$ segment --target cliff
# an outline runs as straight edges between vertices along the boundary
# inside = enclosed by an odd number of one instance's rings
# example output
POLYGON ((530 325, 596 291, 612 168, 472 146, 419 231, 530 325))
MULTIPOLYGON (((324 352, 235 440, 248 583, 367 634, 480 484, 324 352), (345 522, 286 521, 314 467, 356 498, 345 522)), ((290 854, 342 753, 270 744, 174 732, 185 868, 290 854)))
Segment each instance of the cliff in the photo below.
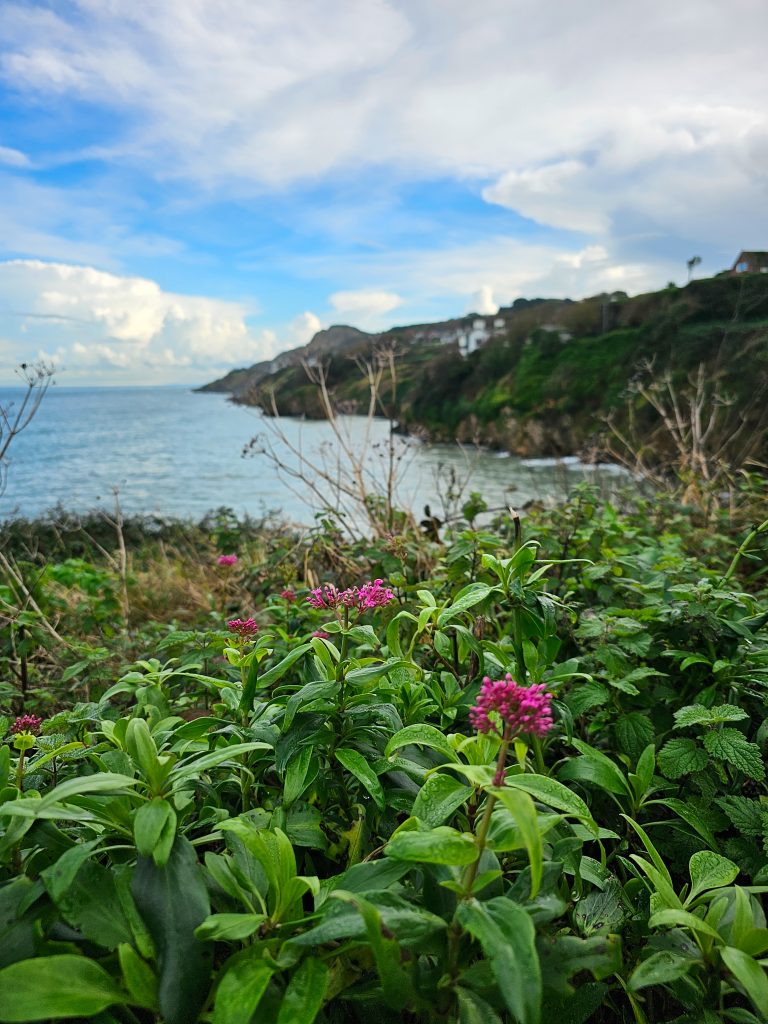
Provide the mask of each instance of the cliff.
MULTIPOLYGON (((323 361, 329 391, 339 411, 366 411, 370 391, 353 356, 375 360, 383 349, 396 351, 396 388, 393 394, 388 368, 384 364, 381 383, 382 406, 397 419, 401 431, 440 441, 458 439, 529 456, 566 455, 588 451, 597 446, 609 415, 619 426, 651 424, 652 418, 632 382, 669 379, 682 390, 701 364, 733 409, 744 411, 748 431, 767 405, 755 397, 768 393, 768 275, 722 276, 631 298, 622 293, 596 296, 578 302, 550 299, 520 300, 492 317, 469 316, 441 323, 397 327, 375 336, 347 327, 333 327, 316 335, 307 346, 245 370, 238 370, 207 387, 230 392, 236 400, 271 410, 273 398, 282 415, 323 416, 316 387, 309 379, 302 363, 323 361), (487 335, 474 351, 467 351, 473 330, 487 335)), ((654 434, 648 433, 648 444, 657 443, 654 434)))

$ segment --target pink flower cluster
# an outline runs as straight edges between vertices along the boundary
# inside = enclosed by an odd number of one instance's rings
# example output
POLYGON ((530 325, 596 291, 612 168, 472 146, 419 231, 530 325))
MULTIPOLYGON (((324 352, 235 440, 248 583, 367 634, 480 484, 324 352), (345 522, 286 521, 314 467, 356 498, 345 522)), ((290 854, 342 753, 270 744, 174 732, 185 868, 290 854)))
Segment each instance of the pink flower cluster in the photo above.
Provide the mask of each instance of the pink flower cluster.
POLYGON ((234 554, 223 554, 218 557, 217 562, 218 565, 224 567, 231 567, 237 564, 239 558, 234 554))
POLYGON ((252 639, 259 630, 259 625, 252 617, 245 620, 239 619, 228 620, 227 624, 227 628, 232 632, 236 634, 243 640, 252 639))
POLYGON ((491 716, 495 712, 508 729, 511 737, 522 733, 542 738, 553 726, 551 711, 552 694, 546 691, 545 684, 533 684, 525 687, 517 684, 508 672, 504 680, 492 680, 488 677, 484 677, 476 705, 470 709, 470 722, 477 731, 483 733, 500 730, 491 716))
POLYGON ((18 734, 24 732, 29 732, 35 735, 39 734, 40 727, 42 723, 42 718, 32 715, 25 715, 17 717, 10 727, 11 734, 18 734))
POLYGON ((296 594, 291 588, 287 588, 280 593, 280 597, 287 601, 287 602, 292 603, 296 600, 296 594))
POLYGON ((307 599, 311 606, 319 609, 323 608, 334 609, 341 607, 363 609, 369 609, 383 606, 395 600, 395 594, 390 588, 384 586, 384 581, 379 579, 366 583, 361 587, 353 587, 340 591, 332 584, 326 584, 311 591, 307 599))

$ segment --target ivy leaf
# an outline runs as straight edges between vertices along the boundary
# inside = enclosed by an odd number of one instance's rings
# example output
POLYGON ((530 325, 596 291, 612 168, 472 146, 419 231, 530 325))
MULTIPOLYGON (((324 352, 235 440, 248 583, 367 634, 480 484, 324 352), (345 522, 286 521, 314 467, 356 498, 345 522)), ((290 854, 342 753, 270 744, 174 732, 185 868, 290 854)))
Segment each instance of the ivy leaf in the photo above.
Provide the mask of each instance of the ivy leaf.
POLYGON ((707 750, 712 756, 724 761, 755 780, 762 780, 765 776, 765 769, 761 752, 757 744, 751 743, 737 729, 727 728, 718 731, 709 732, 705 735, 703 741, 707 750))
POLYGON ((659 769, 664 776, 669 779, 674 779, 705 769, 708 763, 707 753, 692 739, 680 738, 669 740, 659 752, 657 760, 659 769))

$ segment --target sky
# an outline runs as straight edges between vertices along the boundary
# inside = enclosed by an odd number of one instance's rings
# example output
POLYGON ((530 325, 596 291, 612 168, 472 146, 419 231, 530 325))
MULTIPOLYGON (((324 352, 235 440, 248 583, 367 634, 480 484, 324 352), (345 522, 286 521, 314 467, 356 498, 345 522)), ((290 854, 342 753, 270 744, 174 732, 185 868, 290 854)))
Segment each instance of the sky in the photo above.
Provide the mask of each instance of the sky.
POLYGON ((580 297, 620 289, 632 294, 687 280, 686 260, 700 255, 696 276, 710 276, 731 265, 740 249, 768 249, 768 75, 765 70, 768 3, 756 0, 432 0, 0 0, 0 384, 12 383, 15 364, 41 358, 54 362, 60 384, 198 384, 304 343, 320 328, 343 322, 368 330, 494 310, 522 296, 580 297))

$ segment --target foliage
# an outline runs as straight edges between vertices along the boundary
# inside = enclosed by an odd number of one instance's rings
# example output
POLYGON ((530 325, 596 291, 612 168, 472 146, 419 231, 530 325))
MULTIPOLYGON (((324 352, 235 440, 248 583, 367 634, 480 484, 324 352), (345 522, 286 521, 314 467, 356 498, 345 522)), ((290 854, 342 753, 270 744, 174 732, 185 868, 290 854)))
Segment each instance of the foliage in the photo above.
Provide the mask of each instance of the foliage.
POLYGON ((663 500, 639 501, 622 513, 584 489, 557 511, 532 510, 524 525, 509 515, 483 527, 464 522, 440 541, 409 534, 346 545, 322 523, 306 536, 243 529, 224 513, 197 530, 190 546, 145 542, 129 548, 127 606, 110 559, 64 548, 50 564, 27 536, 6 549, 36 601, 26 607, 13 579, 0 582, 9 617, 3 720, 0 735, 0 1022, 87 1018, 101 1024, 402 1021, 461 1024, 692 1021, 760 1023, 768 1003, 768 932, 763 901, 768 879, 766 535, 743 524, 698 525, 691 513, 663 500), (540 737, 474 732, 469 719, 485 677, 502 681, 508 671, 521 685, 542 684, 551 695, 554 727, 540 737), (343 598, 369 579, 384 578, 395 597, 376 587, 376 607, 343 598), (326 582, 339 585, 320 608, 305 598, 326 582), (233 632, 225 622, 234 617, 259 623, 233 632), (218 555, 234 553, 238 562, 219 566, 218 555), (17 681, 23 652, 27 692, 17 681))

